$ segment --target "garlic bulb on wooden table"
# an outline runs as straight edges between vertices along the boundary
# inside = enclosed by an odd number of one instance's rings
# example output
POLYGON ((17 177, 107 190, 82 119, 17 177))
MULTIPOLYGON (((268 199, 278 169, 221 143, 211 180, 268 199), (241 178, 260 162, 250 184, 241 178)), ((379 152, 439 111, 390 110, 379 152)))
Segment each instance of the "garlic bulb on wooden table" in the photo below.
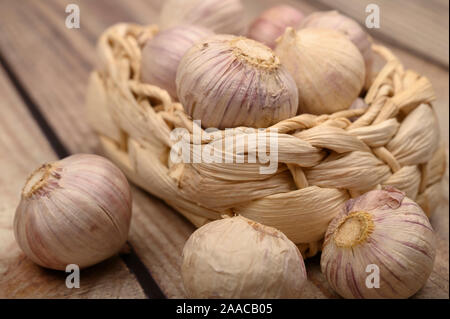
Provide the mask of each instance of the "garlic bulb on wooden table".
POLYGON ((77 154, 52 163, 45 164, 33 173, 24 186, 20 202, 17 208, 14 221, 14 230, 16 241, 27 256, 36 263, 45 267, 58 270, 65 270, 68 264, 75 264, 83 268, 99 263, 117 253, 123 246, 127 239, 131 216, 131 192, 126 177, 111 161, 97 155, 77 154))
POLYGON ((269 47, 250 39, 228 35, 215 35, 199 42, 186 53, 179 65, 176 78, 177 94, 187 113, 195 120, 200 120, 203 127, 212 127, 221 129, 241 126, 256 127, 266 127, 293 116, 297 113, 298 97, 297 89, 294 79, 281 64, 279 59, 269 47))
POLYGON ((306 281, 306 272, 302 256, 296 246, 281 232, 274 228, 265 226, 240 216, 236 216, 211 222, 198 229, 190 236, 183 249, 183 259, 181 269, 184 286, 189 298, 297 298, 301 296, 303 287, 306 281))
POLYGON ((190 24, 205 27, 217 33, 231 34, 240 35, 245 33, 245 15, 243 6, 241 0, 165 0, 160 15, 160 26, 163 30, 177 25, 184 24, 190 24))
POLYGON ((326 29, 308 28, 297 31, 289 27, 278 41, 275 51, 282 63, 294 78, 298 88, 299 106, 299 113, 328 114, 347 109, 358 96, 363 86, 365 77, 365 69, 363 57, 354 44, 346 37, 337 31, 326 29))
POLYGON ((160 32, 154 38, 149 40, 145 45, 142 51, 142 81, 146 83, 158 86, 168 91, 172 98, 176 98, 176 87, 175 83, 177 68, 184 54, 197 42, 209 36, 213 35, 213 32, 205 28, 191 25, 181 25, 160 32))
POLYGON ((248 32, 248 37, 265 44, 273 49, 275 47, 277 38, 282 35, 287 27, 297 28, 300 24, 304 16, 302 12, 288 5, 277 5, 279 6, 272 7, 266 10, 257 17, 251 25, 248 32))
POLYGON ((401 192, 391 187, 387 187, 383 190, 374 190, 347 202, 342 213, 331 222, 325 236, 321 260, 321 269, 333 289, 345 298, 408 298, 417 292, 426 282, 433 268, 435 253, 434 233, 428 219, 420 207, 401 192))
POLYGON ((332 29, 341 32, 351 40, 360 51, 364 59, 366 72, 366 88, 370 85, 371 80, 372 68, 374 58, 371 46, 372 46, 372 39, 359 23, 351 18, 339 13, 340 12, 334 10, 330 11, 315 12, 309 15, 301 21, 300 28, 323 28, 332 29))

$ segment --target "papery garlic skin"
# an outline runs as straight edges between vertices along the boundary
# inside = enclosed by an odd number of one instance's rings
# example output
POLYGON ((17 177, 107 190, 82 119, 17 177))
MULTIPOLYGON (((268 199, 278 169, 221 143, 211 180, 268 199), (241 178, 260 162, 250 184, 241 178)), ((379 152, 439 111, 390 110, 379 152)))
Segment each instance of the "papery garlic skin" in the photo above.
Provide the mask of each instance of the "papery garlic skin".
POLYGON ((59 270, 65 270, 68 264, 75 264, 83 268, 99 263, 117 253, 123 246, 127 239, 131 216, 131 193, 129 185, 125 176, 111 161, 97 155, 77 154, 56 162, 45 164, 33 173, 28 180, 23 190, 20 203, 16 211, 14 222, 14 230, 16 241, 27 256, 36 263, 44 267, 59 270))
POLYGON ((306 281, 306 272, 302 256, 296 246, 282 233, 274 228, 265 226, 240 216, 212 221, 198 229, 193 233, 184 246, 181 270, 185 290, 190 298, 297 298, 301 296, 303 287, 306 281))
MULTIPOLYGON (((349 110, 353 110, 367 108, 368 106, 368 104, 361 98, 359 97, 355 99, 351 105, 350 104, 349 110)), ((348 119, 352 122, 356 121, 359 117, 358 116, 356 116, 358 117, 352 117, 348 119)))
POLYGON ((401 192, 388 186, 385 190, 374 190, 347 202, 343 212, 330 223, 325 238, 321 260, 321 269, 333 289, 342 296, 346 298, 408 298, 417 292, 426 282, 432 270, 435 256, 435 240, 433 230, 426 216, 420 207, 401 192), (366 268, 370 265, 376 265, 379 270, 379 288, 369 288, 365 282, 375 283, 369 276, 375 268, 366 268))
POLYGON ((176 76, 177 94, 187 114, 195 120, 201 120, 201 124, 205 128, 211 127, 220 129, 244 126, 260 128, 269 126, 295 115, 297 111, 298 99, 297 89, 293 78, 281 64, 278 58, 270 48, 251 39, 229 35, 215 35, 199 42, 187 52, 180 63, 176 76))
POLYGON ((175 83, 177 68, 184 54, 197 42, 215 33, 205 28, 189 25, 182 25, 165 30, 159 33, 152 39, 146 43, 142 51, 142 71, 141 76, 143 82, 157 86, 168 91, 172 98, 176 98, 176 87, 175 83))
POLYGON ((279 6, 272 7, 266 10, 257 17, 250 27, 247 36, 268 46, 273 49, 275 47, 277 38, 282 35, 287 27, 297 28, 300 24, 305 15, 302 12, 288 5, 277 5, 279 6))
POLYGON ((360 25, 360 24, 351 18, 339 13, 337 10, 330 11, 314 12, 303 19, 300 24, 300 28, 323 28, 332 29, 340 32, 347 36, 355 45, 360 51, 364 59, 366 72, 366 84, 369 85, 371 80, 370 79, 374 56, 372 50, 372 40, 368 34, 360 25))
POLYGON ((365 68, 363 59, 361 54, 354 44, 343 35, 337 31, 326 29, 308 28, 297 31, 289 27, 278 41, 275 51, 282 63, 294 78, 298 88, 299 106, 299 113, 322 114, 328 114, 347 109, 358 96, 363 86, 365 77, 365 68))
POLYGON ((241 0, 165 0, 160 15, 160 26, 163 30, 177 25, 184 24, 190 24, 204 27, 209 29, 216 33, 232 34, 239 35, 244 34, 246 28, 245 23, 246 20, 243 6, 241 0))

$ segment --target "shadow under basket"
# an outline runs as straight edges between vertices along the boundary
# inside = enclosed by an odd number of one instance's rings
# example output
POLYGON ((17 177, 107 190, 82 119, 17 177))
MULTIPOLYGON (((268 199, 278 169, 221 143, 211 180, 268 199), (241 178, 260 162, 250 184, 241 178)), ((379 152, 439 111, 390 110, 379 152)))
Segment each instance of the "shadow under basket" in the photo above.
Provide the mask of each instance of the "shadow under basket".
MULTIPOLYGON (((91 124, 99 136, 105 154, 124 171, 130 180, 152 194, 162 199, 191 221, 197 227, 226 215, 238 214, 282 231, 298 246, 304 257, 314 256, 321 248, 322 240, 329 222, 338 214, 344 201, 388 184, 400 189, 419 204, 429 217, 441 200, 441 180, 445 170, 445 149, 440 142, 438 122, 431 104, 435 97, 430 81, 413 71, 405 69, 399 60, 385 47, 373 44, 373 50, 387 62, 374 78, 364 98, 369 107, 342 111, 328 115, 303 114, 280 122, 265 130, 278 142, 278 167, 271 174, 260 174, 260 163, 175 163, 171 161, 171 149, 178 141, 171 138, 171 132, 178 127, 190 133, 186 143, 195 148, 217 148, 225 137, 225 131, 217 131, 198 139, 192 138, 194 128, 203 131, 185 113, 181 104, 173 100, 164 89, 140 82, 141 50, 144 44, 158 32, 158 26, 141 26, 133 24, 117 24, 106 30, 97 43, 98 69, 91 74, 87 95, 88 116, 91 124)), ((234 138, 246 138, 255 133, 245 128, 240 128, 234 132, 234 138)))

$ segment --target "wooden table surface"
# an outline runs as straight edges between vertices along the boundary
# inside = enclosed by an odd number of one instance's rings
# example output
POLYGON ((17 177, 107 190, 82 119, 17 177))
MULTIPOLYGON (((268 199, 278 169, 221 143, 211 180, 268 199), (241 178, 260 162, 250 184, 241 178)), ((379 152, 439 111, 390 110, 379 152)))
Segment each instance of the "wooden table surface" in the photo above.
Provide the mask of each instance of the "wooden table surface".
MULTIPOLYGON (((194 230, 194 226, 160 200, 133 186, 133 216, 128 246, 117 256, 81 272, 81 289, 68 289, 65 285, 66 273, 47 270, 35 265, 25 257, 14 240, 12 221, 25 179, 39 164, 77 153, 100 153, 98 139, 85 120, 84 98, 89 72, 95 67, 95 44, 98 37, 107 27, 117 22, 156 23, 162 0, 136 0, 130 1, 108 0, 0 0, 0 298, 185 298, 179 270, 182 250, 185 241, 194 230), (71 3, 79 4, 81 14, 81 29, 69 29, 65 27, 65 6, 71 3)), ((298 7, 306 13, 317 10, 336 8, 364 22, 366 2, 380 4, 382 28, 372 33, 376 40, 386 43, 407 67, 427 76, 433 83, 438 98, 434 105, 439 117, 442 138, 448 150, 449 75, 448 70, 448 2, 444 0, 416 0, 400 1, 376 0, 328 1, 282 1, 298 7)), ((425 287, 414 298, 449 298, 449 250, 448 161, 444 182, 443 200, 431 221, 438 235, 438 250, 434 270, 425 287)), ((309 281, 305 291, 306 298, 334 298, 338 297, 330 288, 319 269, 319 257, 306 260, 309 281)), ((280 2, 275 0, 244 0, 250 19, 266 8, 280 2)))

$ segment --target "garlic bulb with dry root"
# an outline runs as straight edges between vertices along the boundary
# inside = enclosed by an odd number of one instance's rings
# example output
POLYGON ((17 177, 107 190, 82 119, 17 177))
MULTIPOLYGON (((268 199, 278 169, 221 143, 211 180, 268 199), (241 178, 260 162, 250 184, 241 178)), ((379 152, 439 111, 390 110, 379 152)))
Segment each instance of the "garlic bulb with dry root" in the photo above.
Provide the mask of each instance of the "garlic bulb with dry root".
POLYGON ((306 281, 306 272, 302 256, 296 246, 282 233, 274 228, 265 226, 240 216, 236 216, 211 222, 196 230, 187 241, 183 250, 183 258, 181 270, 185 290, 190 298, 297 298, 301 296, 302 289, 306 281))
POLYGON ((363 86, 365 77, 365 67, 361 53, 349 39, 337 31, 326 29, 306 28, 297 32, 289 26, 279 41, 274 52, 279 56, 282 63, 294 77, 299 93, 299 113, 327 114, 347 109, 358 96, 363 86))
POLYGON ((346 203, 344 211, 331 222, 326 233, 321 260, 321 269, 333 289, 345 298, 408 298, 418 291, 425 283, 433 268, 435 253, 434 233, 428 219, 420 207, 401 192, 391 187, 387 187, 383 190, 374 190, 346 203))
POLYGON ((372 42, 370 37, 366 31, 354 20, 338 12, 333 10, 334 11, 314 12, 301 21, 300 28, 322 28, 333 29, 341 32, 349 38, 361 52, 365 63, 366 75, 366 84, 369 85, 373 61, 372 42))
POLYGON ((213 127, 221 129, 241 126, 256 127, 266 127, 295 115, 297 111, 298 100, 297 89, 293 78, 281 64, 278 58, 271 49, 260 43, 250 39, 228 35, 215 35, 199 42, 187 52, 180 63, 176 78, 177 94, 187 113, 195 120, 200 120, 203 127, 213 127))
POLYGON ((186 51, 192 47, 197 42, 206 37, 213 35, 213 32, 205 28, 189 25, 181 25, 165 30, 159 33, 152 39, 146 43, 142 51, 142 80, 147 83, 158 86, 168 91, 172 98, 176 98, 176 84, 175 86, 176 73, 179 63, 186 51))
POLYGON ((162 8, 160 18, 160 25, 163 30, 181 24, 190 24, 205 27, 217 33, 221 33, 241 35, 245 32, 245 20, 244 8, 240 0, 165 0, 162 8))
POLYGON ((30 176, 23 189, 20 203, 16 211, 14 222, 14 230, 16 241, 27 256, 37 264, 51 269, 64 270, 68 264, 75 264, 82 268, 90 266, 102 261, 118 252, 123 246, 127 239, 131 215, 131 192, 126 178, 122 172, 108 160, 102 157, 94 155, 79 154, 71 156, 56 162, 45 164, 38 169, 30 176))
POLYGON ((297 28, 305 15, 302 12, 288 5, 279 5, 268 9, 255 19, 255 20, 251 25, 248 32, 248 37, 265 44, 273 49, 275 47, 277 38, 282 35, 287 27, 297 28))

